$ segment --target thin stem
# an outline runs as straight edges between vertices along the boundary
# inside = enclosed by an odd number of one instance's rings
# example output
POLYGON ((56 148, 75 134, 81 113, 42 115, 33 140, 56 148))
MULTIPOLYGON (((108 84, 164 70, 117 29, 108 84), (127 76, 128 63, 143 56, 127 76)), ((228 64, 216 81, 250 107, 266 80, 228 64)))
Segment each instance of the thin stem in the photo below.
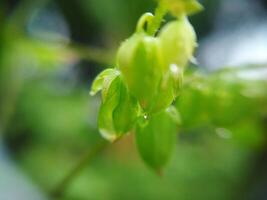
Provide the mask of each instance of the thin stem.
POLYGON ((87 152, 85 154, 81 159, 71 170, 56 187, 52 191, 50 196, 58 198, 62 196, 64 192, 72 181, 76 178, 79 174, 88 164, 91 161, 101 152, 107 147, 109 143, 107 141, 103 140, 100 140, 102 141, 98 143, 92 148, 87 152))
POLYGON ((137 24, 136 31, 136 32, 140 32, 144 31, 144 25, 147 23, 148 26, 150 26, 152 19, 153 21, 154 15, 151 13, 144 13, 139 20, 137 24))
POLYGON ((76 43, 72 42, 69 47, 77 56, 81 58, 89 61, 93 61, 97 63, 104 64, 111 64, 113 63, 114 51, 112 50, 105 50, 97 48, 84 46, 76 43))
POLYGON ((211 73, 218 73, 216 74, 225 73, 230 73, 242 71, 258 69, 262 69, 267 68, 267 63, 250 63, 252 64, 248 64, 236 66, 227 66, 220 69, 215 70, 211 73))
POLYGON ((147 33, 152 36, 154 36, 160 27, 160 26, 162 22, 163 18, 167 12, 167 9, 165 5, 162 4, 164 3, 159 3, 159 4, 155 11, 155 16, 152 21, 150 27, 149 25, 147 33))

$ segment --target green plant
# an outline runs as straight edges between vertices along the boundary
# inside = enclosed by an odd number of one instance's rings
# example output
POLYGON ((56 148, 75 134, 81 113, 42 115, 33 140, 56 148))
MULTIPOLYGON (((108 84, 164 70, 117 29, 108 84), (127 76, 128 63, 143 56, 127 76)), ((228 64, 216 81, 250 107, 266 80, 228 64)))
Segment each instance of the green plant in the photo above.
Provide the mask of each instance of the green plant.
MULTIPOLYGON (((96 31, 92 36, 82 29, 82 34, 85 38, 95 40, 94 35, 103 36, 108 43, 100 48, 83 46, 82 36, 71 38, 77 42, 64 43, 67 41, 49 42, 35 38, 25 28, 37 10, 43 10, 41 3, 23 0, 10 17, 3 18, 5 22, 1 26, 0 38, 2 47, 0 62, 1 99, 0 106, 1 136, 11 152, 16 163, 43 190, 48 190, 51 196, 65 199, 230 199, 237 195, 244 196, 244 188, 248 195, 255 184, 246 177, 262 176, 254 165, 262 153, 266 154, 266 124, 267 114, 266 101, 267 97, 266 81, 243 75, 265 71, 266 63, 257 63, 220 69, 207 72, 204 66, 186 68, 196 46, 196 35, 186 16, 201 8, 197 1, 181 0, 162 0, 154 15, 147 13, 142 16, 138 22, 136 30, 129 39, 122 43, 117 54, 117 63, 112 65, 115 55, 113 44, 117 43, 116 39, 132 26, 130 18, 136 21, 136 15, 127 11, 132 10, 141 15, 144 5, 153 1, 131 0, 73 1, 60 1, 60 10, 67 5, 73 11, 72 6, 78 4, 82 7, 95 5, 102 20, 96 20, 91 16, 87 18, 83 15, 70 19, 78 25, 70 28, 71 33, 83 25, 79 21, 89 21, 87 29, 96 31), (91 93, 93 95, 102 90, 102 104, 99 113, 99 126, 95 122, 99 98, 88 97, 88 86, 81 82, 88 71, 93 73, 95 69, 91 62, 114 67, 103 71, 94 82, 91 93), (149 171, 137 160, 132 144, 132 137, 123 137, 129 133, 136 138, 136 145, 144 162, 154 170, 149 171), (175 19, 160 27, 166 12, 171 12, 165 19, 175 19), (127 28, 122 31, 116 24, 119 20, 127 28), (160 179, 152 173, 160 174, 164 170, 164 179, 160 179), (97 31, 102 21, 105 30, 97 31), (98 128, 107 140, 100 138, 98 128), (86 68, 83 63, 85 60, 90 62, 86 68), (71 76, 77 72, 83 76, 71 76), (114 9, 123 12, 114 13, 114 9), (172 154, 172 162, 168 162, 172 154), (108 7, 108 13, 103 7, 108 7)), ((206 14, 209 9, 207 2, 203 1, 207 9, 206 14)), ((196 23, 202 27, 206 23, 196 23)), ((91 14, 91 10, 82 11, 91 14)), ((3 176, 2 183, 6 182, 3 176)))
POLYGON ((201 5, 195 0, 160 0, 154 16, 152 13, 145 13, 138 21, 135 33, 129 38, 122 43, 117 53, 117 62, 115 68, 106 69, 98 75, 92 85, 91 94, 95 95, 98 91, 102 90, 102 102, 98 117, 98 124, 101 135, 106 139, 112 142, 131 132, 135 132, 137 146, 141 156, 147 165, 159 172, 165 165, 171 156, 176 136, 177 128, 179 124, 179 114, 175 107, 171 106, 179 94, 182 84, 184 70, 189 61, 193 59, 194 50, 197 46, 196 35, 193 28, 187 19, 187 15, 194 13, 202 9, 201 5), (160 29, 163 18, 167 12, 171 13, 175 19, 167 23, 160 29))

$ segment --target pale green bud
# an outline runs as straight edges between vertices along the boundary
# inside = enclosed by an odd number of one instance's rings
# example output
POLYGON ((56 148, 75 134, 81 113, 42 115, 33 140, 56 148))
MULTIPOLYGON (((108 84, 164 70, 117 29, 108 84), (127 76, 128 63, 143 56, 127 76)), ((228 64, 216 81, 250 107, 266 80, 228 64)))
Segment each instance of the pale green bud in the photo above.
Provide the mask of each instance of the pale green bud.
POLYGON ((157 171, 159 171, 166 165, 170 158, 174 149, 176 141, 177 123, 177 118, 180 118, 174 115, 173 109, 167 109, 157 114, 153 115, 147 119, 148 122, 144 124, 142 121, 142 124, 137 123, 136 134, 136 141, 139 152, 145 163, 149 166, 157 171))
POLYGON ((160 32, 159 36, 161 44, 163 55, 165 61, 165 65, 169 67, 171 64, 175 64, 179 67, 185 67, 190 59, 192 59, 194 51, 197 45, 197 40, 195 32, 192 26, 189 22, 187 18, 184 16, 176 20, 165 25, 161 31, 160 32))
POLYGON ((158 87, 162 76, 164 66, 163 65, 162 53, 160 47, 160 43, 158 39, 150 36, 148 36, 144 33, 137 33, 122 44, 118 52, 118 67, 122 74, 124 80, 129 89, 129 91, 133 96, 137 98, 141 106, 144 110, 148 109, 158 91, 158 87))

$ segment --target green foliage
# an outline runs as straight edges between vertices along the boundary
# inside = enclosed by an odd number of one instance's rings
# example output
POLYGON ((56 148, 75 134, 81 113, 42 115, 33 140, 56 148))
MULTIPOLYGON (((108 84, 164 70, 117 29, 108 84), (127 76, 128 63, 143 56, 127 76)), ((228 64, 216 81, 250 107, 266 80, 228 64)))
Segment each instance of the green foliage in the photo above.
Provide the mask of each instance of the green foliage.
MULTIPOLYGON (((182 86, 183 74, 184 69, 190 59, 192 59, 194 50, 196 46, 196 36, 193 28, 185 15, 195 9, 198 4, 194 1, 183 2, 177 1, 181 9, 179 15, 175 14, 176 20, 165 25, 158 37, 153 35, 160 27, 162 18, 168 10, 172 11, 170 7, 166 10, 165 5, 166 2, 160 4, 156 11, 155 17, 150 13, 146 13, 142 15, 137 24, 136 32, 120 46, 117 55, 117 70, 122 74, 117 77, 112 75, 116 70, 109 69, 100 73, 92 85, 91 95, 102 89, 102 104, 99 112, 98 123, 99 129, 103 137, 111 141, 114 141, 133 128, 137 118, 148 117, 147 127, 138 124, 136 129, 137 141, 140 153, 148 165, 157 170, 165 165, 170 156, 175 138, 173 138, 177 130, 170 117, 166 117, 167 114, 162 114, 165 109, 169 107, 178 95, 182 86)), ((172 5, 176 8, 178 5, 172 5)))
POLYGON ((137 117, 139 110, 138 103, 136 99, 130 95, 126 87, 122 81, 123 80, 120 80, 119 93, 120 94, 117 107, 114 110, 113 115, 114 125, 116 132, 121 133, 126 133, 130 131, 133 127, 137 118, 137 117))
MULTIPOLYGON (((266 86, 266 81, 253 81, 243 80, 235 76, 229 79, 230 72, 224 72, 212 74, 208 76, 196 73, 186 73, 185 84, 181 94, 175 104, 179 109, 180 117, 175 110, 170 111, 172 118, 179 122, 179 139, 176 146, 173 150, 172 160, 166 167, 163 180, 148 172, 142 163, 133 155, 134 147, 130 145, 126 137, 121 144, 114 144, 115 148, 111 148, 103 155, 99 155, 73 182, 66 191, 64 199, 107 199, 117 200, 122 198, 127 199, 160 199, 164 198, 173 199, 218 199, 222 200, 229 199, 239 191, 228 189, 242 187, 253 163, 251 159, 256 159, 258 148, 263 140, 261 134, 265 133, 261 128, 260 120, 267 112, 266 103, 267 99, 266 86), (215 117, 221 121, 215 127, 228 130, 231 124, 236 128, 231 130, 231 137, 225 138, 220 136, 215 129, 204 127, 207 123, 211 125, 215 123, 215 117), (127 174, 127 184, 125 184, 125 174, 127 174), (257 137, 255 146, 253 139, 257 137), (249 124, 255 124, 253 129, 249 124)), ((25 172, 31 176, 41 187, 49 190, 66 175, 82 154, 96 142, 97 132, 94 126, 95 110, 96 104, 93 98, 88 99, 88 93, 82 89, 66 94, 57 94, 53 88, 55 83, 50 83, 50 87, 47 87, 47 82, 52 80, 49 76, 46 79, 28 82, 22 93, 18 103, 18 108, 12 129, 19 129, 21 133, 26 128, 27 134, 30 127, 34 139, 34 143, 28 143, 26 148, 21 150, 16 154, 18 162, 25 172)))
POLYGON ((175 104, 181 114, 183 127, 187 130, 201 129, 208 130, 223 137, 231 138, 234 143, 244 146, 248 146, 257 147, 261 146, 264 141, 264 133, 262 121, 258 118, 264 118, 267 108, 265 103, 266 99, 266 81, 258 80, 249 80, 238 78, 237 73, 246 72, 246 69, 238 69, 235 71, 227 71, 213 73, 208 76, 198 73, 190 73, 186 76, 194 77, 193 81, 183 89, 180 97, 175 104))
POLYGON ((131 130, 137 117, 138 109, 138 105, 135 99, 128 94, 127 89, 122 81, 120 76, 118 76, 111 80, 106 93, 103 97, 103 101, 99 111, 98 122, 99 130, 103 137, 111 141, 114 141, 131 130))
MULTIPOLYGON (((101 91, 104 87, 108 87, 109 84, 106 82, 111 82, 118 74, 118 72, 116 70, 109 68, 103 71, 97 76, 92 84, 90 94, 91 95, 93 96, 94 95, 98 92, 101 91)), ((106 90, 105 88, 104 91, 106 90)), ((103 97, 104 99, 104 94, 103 97)))
POLYGON ((112 80, 111 81, 110 85, 107 90, 107 92, 104 99, 99 111, 98 120, 98 125, 100 132, 104 138, 107 138, 108 140, 113 141, 117 139, 118 136, 119 138, 119 133, 116 132, 115 129, 113 121, 113 112, 118 104, 120 94, 117 91, 120 86, 120 81, 118 77, 117 77, 112 80))
MULTIPOLYGON (((1 113, 1 128, 6 125, 2 119, 9 118, 10 122, 5 131, 4 140, 19 167, 44 191, 50 191, 78 163, 85 152, 92 149, 102 139, 97 132, 101 126, 107 139, 122 140, 111 146, 102 154, 98 154, 91 164, 86 163, 86 170, 81 170, 81 174, 70 181, 61 199, 108 199, 112 200, 125 199, 144 199, 148 200, 171 199, 237 199, 238 195, 243 196, 248 183, 247 178, 251 173, 262 149, 266 145, 267 93, 267 82, 263 80, 242 79, 239 75, 244 72, 245 68, 228 69, 216 72, 202 73, 185 70, 185 66, 192 57, 190 52, 194 50, 196 41, 192 27, 181 15, 174 20, 159 28, 166 9, 161 7, 156 12, 155 16, 148 14, 141 20, 134 35, 139 35, 138 39, 132 37, 123 42, 117 55, 126 63, 106 70, 99 74, 92 85, 91 96, 102 90, 102 102, 98 111, 99 98, 88 98, 87 86, 82 87, 73 75, 77 65, 73 69, 73 63, 82 58, 65 44, 58 44, 39 41, 28 35, 16 35, 10 30, 3 39, 0 31, 1 51, 0 61, 1 113), (151 78, 149 73, 158 73, 156 93, 146 111, 141 106, 140 102, 128 85, 132 75, 123 75, 124 66, 132 66, 131 71, 140 70, 135 77, 151 78), (163 180, 148 171, 135 153, 135 148, 132 144, 132 137, 122 137, 128 133, 134 133, 137 148, 145 164, 157 172, 166 168, 163 180), (154 46, 144 42, 144 37, 156 41, 160 53, 159 57, 149 55, 150 49, 154 52, 154 46), (153 61, 159 58, 163 61, 161 66, 153 61), (141 69, 145 67, 150 70, 146 75, 141 69), (173 106, 169 106, 178 95, 179 95, 173 106), (140 61, 135 63, 133 55, 140 61), (156 69, 150 67, 151 62, 156 69), (132 45, 126 45, 131 40, 132 45), (99 118, 97 127, 97 113, 99 118)), ((151 3, 141 0, 113 0, 93 1, 80 1, 85 9, 96 10, 98 18, 97 25, 104 24, 109 36, 105 41, 114 42, 114 32, 121 33, 122 27, 130 27, 138 12, 135 8, 151 3)), ((145 86, 142 79, 136 82, 136 87, 142 95, 148 95, 144 91, 145 86)), ((247 67, 250 71, 257 72, 253 65, 247 67)), ((80 53, 87 54, 87 48, 82 47, 80 53)), ((103 57, 97 53, 88 58, 103 57)), ((174 0, 171 2, 187 2, 180 0, 174 0)))

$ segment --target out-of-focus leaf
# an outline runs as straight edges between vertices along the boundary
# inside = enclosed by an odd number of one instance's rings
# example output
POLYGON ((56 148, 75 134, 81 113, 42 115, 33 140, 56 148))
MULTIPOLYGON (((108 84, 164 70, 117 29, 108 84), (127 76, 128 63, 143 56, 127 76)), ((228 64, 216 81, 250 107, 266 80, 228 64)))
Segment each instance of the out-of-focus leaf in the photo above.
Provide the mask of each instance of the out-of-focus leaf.
POLYGON ((165 165, 166 165, 170 158, 176 142, 176 134, 177 130, 176 123, 170 115, 168 110, 167 110, 160 113, 153 115, 145 126, 141 126, 137 124, 136 133, 136 141, 139 152, 145 163, 152 168, 160 172, 165 165))
POLYGON ((200 75, 191 75, 196 78, 196 79, 188 84, 186 88, 184 88, 182 94, 175 103, 181 114, 182 122, 181 126, 187 133, 191 130, 205 129, 209 132, 216 133, 220 137, 229 139, 236 144, 253 147, 257 147, 261 145, 264 140, 263 121, 267 108, 265 103, 267 98, 266 87, 266 81, 260 80, 250 80, 250 81, 239 78, 232 71, 229 76, 229 72, 222 72, 218 73, 215 73, 208 76, 200 75), (223 133, 219 130, 225 130, 223 133))
POLYGON ((96 18, 97 25, 102 27, 105 31, 104 32, 108 34, 106 35, 114 40, 114 35, 119 37, 121 40, 121 34, 125 37, 132 32, 136 21, 141 14, 153 8, 155 2, 150 0, 146 1, 142 0, 100 0, 102 1, 96 0, 85 1, 83 0, 77 0, 79 1, 83 10, 87 18, 91 20, 92 16, 96 18))

